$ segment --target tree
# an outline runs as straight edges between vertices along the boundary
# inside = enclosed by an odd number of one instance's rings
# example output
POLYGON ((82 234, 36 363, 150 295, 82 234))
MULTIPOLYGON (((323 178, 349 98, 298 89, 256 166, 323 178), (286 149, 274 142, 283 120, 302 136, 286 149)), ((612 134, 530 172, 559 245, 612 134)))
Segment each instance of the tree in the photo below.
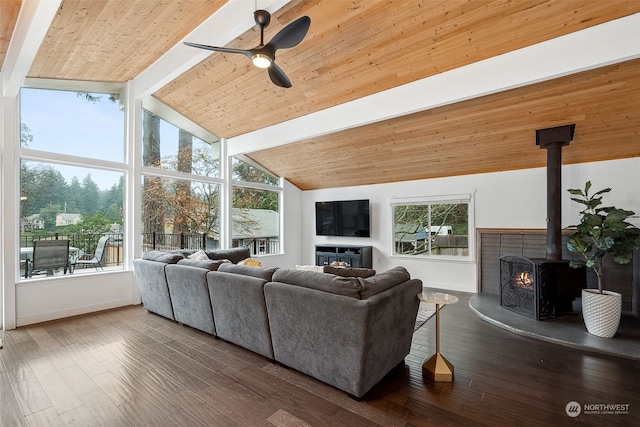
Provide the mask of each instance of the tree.
POLYGON ((91 174, 87 174, 87 176, 83 179, 81 192, 84 205, 84 213, 90 216, 95 214, 99 210, 98 207, 100 196, 100 191, 96 183, 92 179, 91 174))
MULTIPOLYGON (((173 233, 184 233, 189 232, 193 225, 190 222, 189 213, 186 208, 190 203, 192 198, 191 191, 191 182, 184 180, 177 180, 175 193, 176 197, 176 212, 173 223, 173 233)), ((193 153, 193 136, 181 128, 179 131, 179 146, 177 160, 177 170, 181 172, 192 173, 193 153)))
MULTIPOLYGON (((108 191, 102 192, 99 206, 99 210, 106 213, 108 209, 110 209, 112 205, 116 205, 121 211, 123 207, 124 181, 124 177, 121 176, 117 185, 115 183, 108 191)), ((117 222, 121 223, 121 218, 117 222)))
POLYGON ((38 212, 49 205, 54 205, 63 206, 68 192, 68 187, 64 178, 60 173, 48 165, 37 165, 33 167, 28 166, 28 163, 23 162, 21 166, 21 183, 20 194, 22 202, 23 216, 27 216, 38 212))
MULTIPOLYGON (((143 229, 145 233, 164 233, 164 211, 162 207, 163 181, 160 177, 149 176, 145 175, 143 179, 143 199, 142 204, 144 227, 143 229)), ((161 167, 160 138, 160 118, 143 109, 143 166, 161 167)))
POLYGON ((50 231, 55 229, 56 225, 56 221, 57 215, 61 212, 60 205, 55 205, 49 204, 44 208, 40 209, 40 219, 44 221, 45 229, 50 231))
POLYGON ((116 203, 112 204, 105 210, 104 217, 110 224, 116 223, 118 224, 122 224, 122 215, 120 207, 116 204, 114 204, 116 203))
POLYGON ((73 176, 69 188, 67 200, 68 200, 67 208, 67 212, 81 213, 85 212, 85 208, 82 189, 82 186, 79 180, 76 176, 73 176), (71 204, 76 210, 70 210, 69 208, 71 204))
POLYGON ((21 134, 20 135, 20 146, 23 148, 27 148, 29 144, 29 143, 33 142, 33 135, 31 132, 30 128, 21 120, 20 127, 21 134))

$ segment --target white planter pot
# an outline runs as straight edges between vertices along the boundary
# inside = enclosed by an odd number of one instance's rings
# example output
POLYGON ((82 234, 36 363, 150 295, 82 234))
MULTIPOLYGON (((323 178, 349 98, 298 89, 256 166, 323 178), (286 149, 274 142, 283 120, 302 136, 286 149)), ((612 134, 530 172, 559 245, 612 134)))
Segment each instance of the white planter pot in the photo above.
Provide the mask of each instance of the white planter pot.
POLYGON ((619 292, 605 291, 601 294, 595 289, 582 289, 582 312, 585 325, 589 333, 599 337, 610 338, 614 336, 618 328, 621 316, 622 296, 619 292))

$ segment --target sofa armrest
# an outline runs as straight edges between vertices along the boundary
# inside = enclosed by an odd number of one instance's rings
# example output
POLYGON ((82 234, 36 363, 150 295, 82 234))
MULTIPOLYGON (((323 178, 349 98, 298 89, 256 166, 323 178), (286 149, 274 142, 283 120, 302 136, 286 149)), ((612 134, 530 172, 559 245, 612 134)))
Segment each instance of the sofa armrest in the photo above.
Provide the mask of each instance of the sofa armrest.
POLYGON ((410 352, 416 318, 420 302, 416 295, 422 291, 422 282, 417 279, 411 279, 373 296, 366 300, 370 305, 370 309, 366 327, 367 331, 362 370, 366 373, 361 386, 365 392, 371 388, 406 357, 410 352))
POLYGON ((207 273, 207 280, 217 335, 221 338, 273 360, 273 352, 263 289, 267 281, 261 278, 226 272, 216 271, 207 273))
POLYGON ((171 264, 166 267, 167 282, 170 293, 175 319, 178 322, 210 334, 215 335, 216 334, 209 293, 206 276, 211 270, 203 268, 186 265, 176 264, 171 264))
POLYGON ((165 271, 166 263, 142 259, 134 259, 133 264, 136 281, 138 285, 144 307, 149 311, 165 317, 174 320, 174 315, 168 288, 165 271))

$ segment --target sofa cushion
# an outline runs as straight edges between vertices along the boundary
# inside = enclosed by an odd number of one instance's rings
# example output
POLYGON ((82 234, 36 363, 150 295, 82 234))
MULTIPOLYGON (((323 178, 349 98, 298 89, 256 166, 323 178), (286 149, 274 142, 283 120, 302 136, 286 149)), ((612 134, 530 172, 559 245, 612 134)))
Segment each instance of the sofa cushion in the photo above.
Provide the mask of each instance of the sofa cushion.
POLYGON ((218 260, 227 259, 233 263, 236 263, 242 260, 250 257, 250 251, 248 247, 237 247, 237 248, 213 250, 207 252, 208 257, 213 260, 218 260))
POLYGON ((356 277, 345 277, 311 271, 288 269, 278 269, 273 275, 273 282, 280 282, 303 287, 359 299, 361 286, 356 277))
POLYGON ((163 251, 155 250, 151 250, 143 253, 141 258, 145 260, 160 262, 171 264, 175 264, 180 260, 185 258, 180 254, 172 253, 163 251))
POLYGON ((361 285, 361 290, 360 295, 361 299, 365 299, 391 288, 410 279, 410 275, 407 270, 403 267, 398 266, 383 272, 367 278, 358 278, 361 285))
POLYGON ((361 277, 366 278, 372 276, 376 274, 375 270, 367 268, 337 268, 327 265, 323 266, 323 272, 340 276, 347 277, 361 277))
POLYGON ((247 266, 228 263, 223 263, 218 267, 218 271, 239 274, 263 279, 267 281, 271 281, 273 275, 277 268, 273 267, 261 267, 247 266))
POLYGON ((190 259, 186 258, 178 261, 177 264, 202 268, 213 271, 216 271, 221 263, 221 260, 211 260, 207 258, 207 260, 190 259))

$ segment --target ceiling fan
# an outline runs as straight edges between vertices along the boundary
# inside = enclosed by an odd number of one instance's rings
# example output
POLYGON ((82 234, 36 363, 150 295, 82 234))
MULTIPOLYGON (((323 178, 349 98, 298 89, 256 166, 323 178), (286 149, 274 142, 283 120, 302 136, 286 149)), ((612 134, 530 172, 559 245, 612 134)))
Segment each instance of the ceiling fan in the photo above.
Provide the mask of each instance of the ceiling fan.
POLYGON ((247 50, 241 49, 218 47, 186 42, 183 44, 193 47, 225 53, 236 53, 244 55, 251 59, 255 66, 261 68, 267 68, 270 77, 273 83, 284 88, 288 88, 292 86, 291 82, 284 72, 275 62, 275 54, 278 49, 286 49, 294 47, 300 43, 305 37, 310 26, 310 18, 306 16, 301 17, 292 22, 282 29, 265 45, 264 42, 264 30, 270 23, 271 16, 269 12, 265 10, 256 10, 254 13, 254 19, 257 25, 260 29, 260 44, 252 49, 247 50))

